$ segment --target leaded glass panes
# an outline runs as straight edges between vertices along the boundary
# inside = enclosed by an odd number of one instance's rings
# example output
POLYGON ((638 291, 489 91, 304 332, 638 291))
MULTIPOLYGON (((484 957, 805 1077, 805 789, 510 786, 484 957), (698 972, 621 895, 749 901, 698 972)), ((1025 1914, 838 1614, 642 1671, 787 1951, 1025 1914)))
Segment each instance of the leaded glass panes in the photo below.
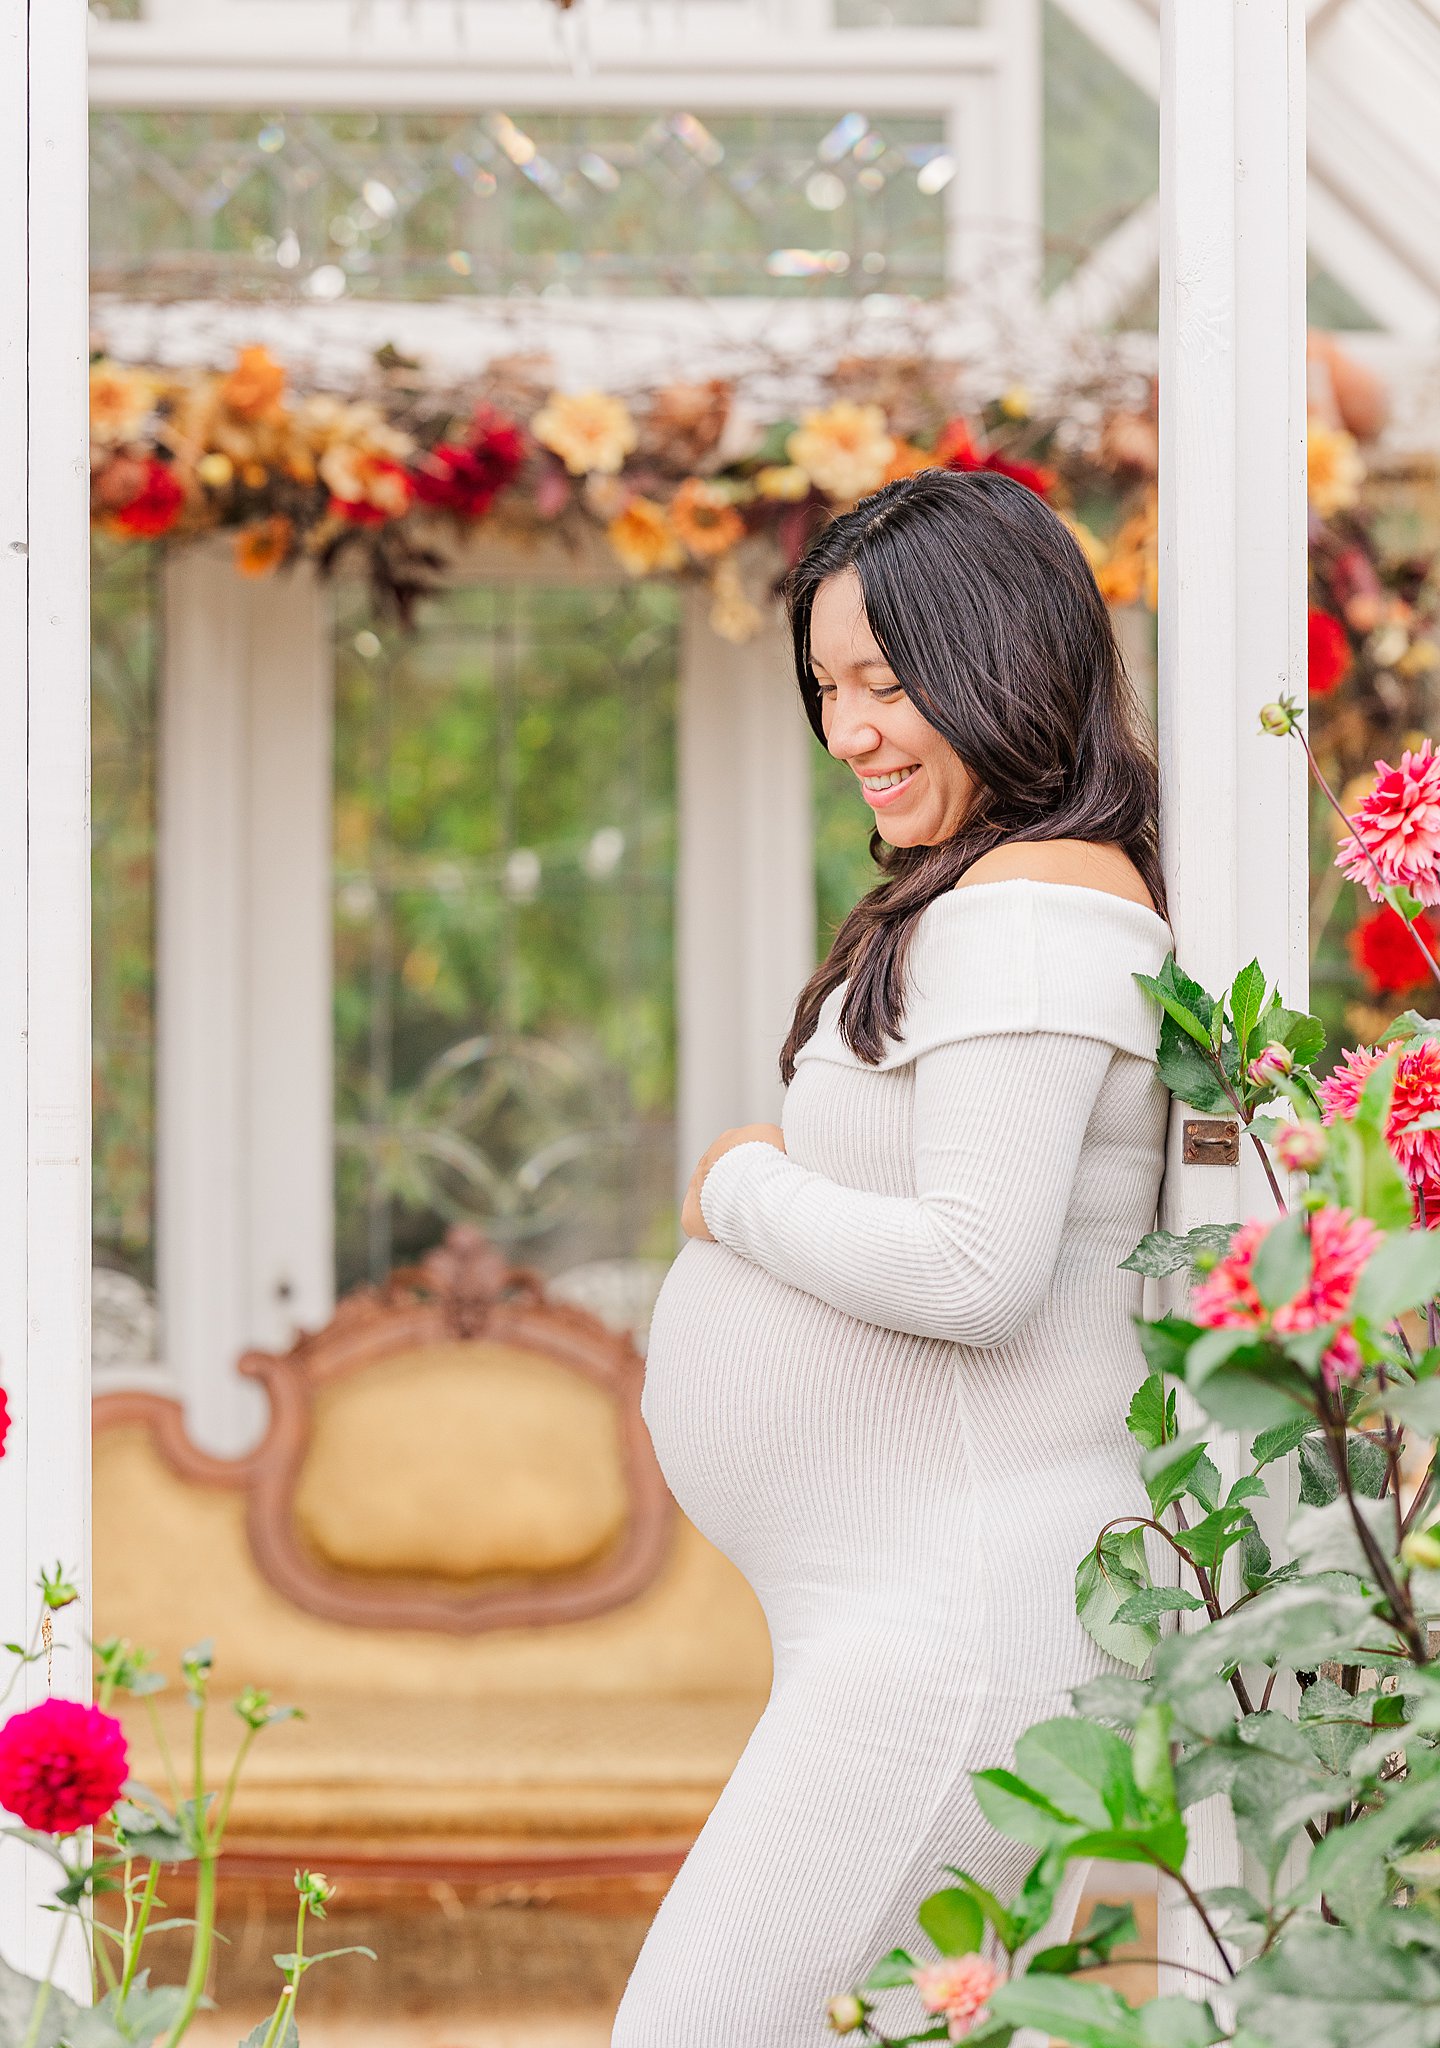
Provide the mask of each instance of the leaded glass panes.
POLYGON ((954 174, 939 113, 867 115, 838 108, 833 114, 554 113, 98 111, 92 116, 92 275, 96 289, 140 294, 424 298, 530 289, 560 294, 850 294, 877 289, 933 294, 943 283, 945 188, 954 174))
POLYGON ((556 1274, 596 1260, 668 1258, 674 1250, 674 729, 679 600, 669 588, 483 585, 458 588, 427 605, 411 638, 378 624, 360 591, 341 592, 336 641, 335 920, 338 1285, 345 1288, 429 1247, 451 1221, 474 1221, 520 1260, 556 1274))
POLYGON ((93 1237, 98 1260, 151 1285, 154 1260, 154 981, 155 739, 158 566, 152 549, 101 542, 95 546, 92 573, 92 627, 93 1237))
POLYGON ((1053 2, 1048 0, 1044 10, 1044 66, 1043 213, 1046 236, 1045 286, 1051 290, 1069 276, 1101 239, 1159 187, 1158 107, 1053 2))

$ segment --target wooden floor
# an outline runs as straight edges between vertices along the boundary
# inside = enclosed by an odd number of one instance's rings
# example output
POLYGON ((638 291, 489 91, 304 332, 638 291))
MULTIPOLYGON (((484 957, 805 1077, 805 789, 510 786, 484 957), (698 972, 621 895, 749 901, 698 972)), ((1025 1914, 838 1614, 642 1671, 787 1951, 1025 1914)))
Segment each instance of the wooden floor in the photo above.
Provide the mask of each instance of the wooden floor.
MULTIPOLYGON (((348 1882, 323 1924, 311 1924, 307 1952, 359 1943, 376 1949, 377 1964, 351 1955, 326 1963, 306 1977, 298 2014, 304 2048, 607 2048, 614 2009, 664 1885, 659 1879, 458 1888, 444 1883, 415 1889, 348 1882)), ((270 1958, 293 1947, 293 1905, 282 1890, 233 1879, 223 1890, 220 1924, 228 1939, 219 1949, 214 1984, 216 2010, 201 2017, 189 2037, 195 2048, 231 2048, 270 2010, 279 1981, 270 1958)), ((1121 1964, 1104 1975, 1134 2001, 1155 1995, 1154 1969, 1146 1964, 1121 1964)), ((1155 1954, 1154 1895, 1141 1890, 1134 1901, 1142 1930, 1138 1953, 1155 1954)), ((180 1950, 156 1959, 155 1979, 178 1978, 184 1970, 180 1950)), ((1129 1873, 1117 1873, 1093 1895, 1116 1900, 1130 1895, 1129 1873)))

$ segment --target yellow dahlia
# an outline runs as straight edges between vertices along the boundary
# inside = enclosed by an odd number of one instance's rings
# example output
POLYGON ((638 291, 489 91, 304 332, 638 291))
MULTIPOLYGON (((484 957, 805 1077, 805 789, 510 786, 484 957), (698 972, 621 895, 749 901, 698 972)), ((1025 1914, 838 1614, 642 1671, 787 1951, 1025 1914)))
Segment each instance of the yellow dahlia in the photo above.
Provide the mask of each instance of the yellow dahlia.
POLYGON ((625 458, 636 446, 638 435, 634 421, 623 402, 597 390, 571 394, 555 393, 529 423, 533 434, 541 444, 559 456, 572 476, 584 476, 597 471, 615 475, 621 468, 625 458))
POLYGON ((785 448, 791 462, 804 470, 822 493, 847 503, 876 489, 884 479, 896 445, 887 429, 881 406, 840 400, 825 409, 805 414, 800 427, 789 436, 785 448))
POLYGON ((607 525, 607 536, 614 551, 627 571, 633 575, 645 575, 679 568, 684 562, 684 553, 672 529, 664 507, 649 498, 637 496, 607 525))
POLYGON ((809 495, 811 482, 808 472, 794 464, 765 466, 757 474, 754 480, 756 490, 762 498, 787 502, 799 502, 809 495))
POLYGON ((261 344, 240 349, 235 365, 221 382, 220 395, 223 402, 232 412, 243 418, 255 420, 275 416, 286 386, 286 371, 261 344))
POLYGON ((135 439, 158 394, 158 380, 147 372, 100 358, 90 368, 90 432, 93 440, 106 445, 114 445, 135 439))
POLYGON ((744 523, 724 489, 691 476, 676 491, 669 508, 671 523, 677 536, 696 558, 711 559, 726 553, 744 536, 744 523))
POLYGON ((1307 485, 1310 504, 1323 519, 1355 505, 1366 473, 1364 462, 1354 438, 1342 429, 1329 426, 1316 414, 1309 417, 1307 435, 1308 461, 1307 485))

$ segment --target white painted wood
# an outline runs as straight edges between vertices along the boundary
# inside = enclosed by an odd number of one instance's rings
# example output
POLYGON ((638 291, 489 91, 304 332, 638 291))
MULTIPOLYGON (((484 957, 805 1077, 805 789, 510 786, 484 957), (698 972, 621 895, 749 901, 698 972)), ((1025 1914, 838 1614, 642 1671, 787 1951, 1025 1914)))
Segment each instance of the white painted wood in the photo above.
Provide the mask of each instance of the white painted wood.
MULTIPOLYGON (((0 1377, 15 1418, 0 1473, 0 1639, 28 1639, 39 1613, 33 1583, 42 1565, 63 1563, 81 1589, 81 1604, 58 1617, 53 1670, 31 1665, 8 1703, 11 1710, 38 1702, 47 1692, 87 1698, 89 1429, 90 1093, 88 802, 88 601, 87 234, 84 0, 0 0, 0 358, 0 644, 6 652, 0 671, 0 1377)), ((8 1842, 0 1846, 0 1953, 11 1966, 44 1975, 55 1939, 52 1865, 8 1842)), ((60 1958, 59 1977, 77 1996, 89 1995, 82 1946, 73 1929, 60 1958)))
POLYGON ((701 1153, 724 1129, 748 1122, 778 1120, 782 1093, 776 1059, 796 996, 814 964, 815 920, 811 786, 813 740, 795 687, 787 630, 777 621, 739 649, 716 637, 706 622, 706 598, 699 593, 686 601, 679 721, 677 980, 679 1050, 677 1170, 682 1191, 701 1153))
MULTIPOLYGON (((1306 1001, 1306 798, 1299 750, 1258 733, 1259 706, 1288 687, 1305 692, 1303 72, 1303 0, 1165 0, 1162 29, 1161 514, 1159 685, 1163 857, 1180 962, 1213 991, 1256 954, 1292 1004, 1306 1001)), ((1162 1211, 1169 1229, 1266 1211, 1269 1200, 1258 1164, 1247 1151, 1239 1170, 1183 1166, 1179 1152, 1183 1105, 1175 1106, 1162 1211)), ((1190 1877, 1198 1887, 1242 1880, 1242 1858, 1227 1816, 1211 1801, 1192 1813, 1190 1877)), ((1162 1890, 1160 1952, 1183 1966, 1209 1967, 1208 1942, 1182 1900, 1162 1890)), ((1239 1444, 1217 1445, 1227 1479, 1240 1467, 1239 1444)))
POLYGON ((192 1433, 211 1450, 245 1449, 263 1420, 263 1400, 233 1369, 247 1346, 279 1346, 329 1313, 333 1287, 330 876, 330 651, 325 600, 309 570, 258 586, 238 578, 227 548, 179 552, 167 565, 160 749, 157 962, 157 1262, 164 1362, 184 1397, 192 1433))

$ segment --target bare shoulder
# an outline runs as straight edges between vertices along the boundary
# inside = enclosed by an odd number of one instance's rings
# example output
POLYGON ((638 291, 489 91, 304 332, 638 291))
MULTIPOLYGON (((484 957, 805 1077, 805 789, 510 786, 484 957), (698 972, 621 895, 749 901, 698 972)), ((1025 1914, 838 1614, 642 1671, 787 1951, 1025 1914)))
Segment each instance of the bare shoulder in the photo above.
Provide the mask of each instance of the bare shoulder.
POLYGON ((974 884, 1020 878, 1083 887, 1117 895, 1151 910, 1155 908, 1140 872, 1118 846, 1073 839, 1017 842, 995 847, 975 861, 955 887, 962 889, 974 884))

